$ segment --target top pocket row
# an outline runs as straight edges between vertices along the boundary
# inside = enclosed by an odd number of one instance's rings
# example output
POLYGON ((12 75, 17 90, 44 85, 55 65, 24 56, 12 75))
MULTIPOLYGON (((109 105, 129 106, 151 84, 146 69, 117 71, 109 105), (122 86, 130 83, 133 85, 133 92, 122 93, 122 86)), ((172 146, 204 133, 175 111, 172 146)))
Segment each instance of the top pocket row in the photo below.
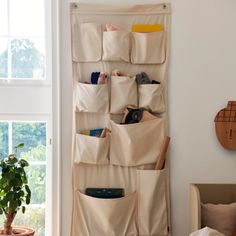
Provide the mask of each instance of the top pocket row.
POLYGON ((95 23, 81 23, 73 25, 72 36, 72 49, 73 61, 78 62, 96 62, 101 60, 106 61, 121 61, 130 62, 133 64, 162 64, 165 62, 166 54, 166 32, 164 31, 157 32, 145 33, 130 32, 121 30, 115 31, 104 31, 102 34, 102 25, 95 23))

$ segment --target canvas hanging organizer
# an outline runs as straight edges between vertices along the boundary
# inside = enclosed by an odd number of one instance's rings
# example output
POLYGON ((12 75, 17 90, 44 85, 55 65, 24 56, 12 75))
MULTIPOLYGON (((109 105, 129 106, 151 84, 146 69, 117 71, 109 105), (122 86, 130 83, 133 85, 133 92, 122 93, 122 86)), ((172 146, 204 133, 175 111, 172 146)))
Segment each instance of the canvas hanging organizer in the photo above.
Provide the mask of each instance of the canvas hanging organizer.
POLYGON ((161 148, 164 137, 168 135, 167 96, 167 72, 169 55, 170 17, 170 4, 158 4, 127 6, 108 6, 70 3, 73 74, 73 133, 72 156, 73 186, 73 204, 71 236, 170 236, 168 164, 161 170, 154 170, 156 160, 161 148), (125 108, 130 105, 147 109, 155 115, 153 119, 138 123, 122 125, 121 123, 125 108), (124 190, 124 197, 109 199, 92 197, 85 194, 86 188, 120 188, 124 190), (90 84, 91 72, 107 72, 110 76, 107 84, 90 84), (135 75, 144 71, 153 80, 161 83, 149 84, 137 84, 135 75), (103 138, 88 135, 85 131, 98 129, 107 128, 112 131, 103 138), (120 27, 118 31, 104 31, 107 22, 120 27), (114 68, 122 71, 123 75, 110 75, 114 68), (158 26, 160 30, 147 32, 158 26), (137 32, 140 26, 143 32, 137 32))

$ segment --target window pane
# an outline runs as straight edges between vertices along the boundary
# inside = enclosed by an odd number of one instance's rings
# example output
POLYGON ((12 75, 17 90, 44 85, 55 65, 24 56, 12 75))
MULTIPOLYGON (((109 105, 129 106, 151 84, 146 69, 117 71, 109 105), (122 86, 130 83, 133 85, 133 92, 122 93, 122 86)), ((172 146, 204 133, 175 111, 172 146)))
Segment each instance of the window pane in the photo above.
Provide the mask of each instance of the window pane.
POLYGON ((44 40, 37 39, 31 38, 20 38, 16 39, 16 38, 11 41, 12 68, 12 77, 15 78, 24 78, 43 79, 45 75, 45 47, 44 40))
MULTIPOLYGON (((13 147, 20 143, 24 143, 24 148, 23 148, 18 151, 21 153, 23 152, 36 151, 32 149, 34 149, 42 145, 46 147, 46 123, 44 122, 34 122, 30 123, 20 122, 13 122, 12 126, 13 146, 13 147)), ((43 160, 41 156, 39 160, 43 160)), ((38 160, 35 158, 33 158, 33 160, 38 160)), ((43 159, 44 161, 45 159, 45 155, 43 159)))
POLYGON ((14 221, 14 225, 26 225, 36 230, 35 236, 45 236, 45 209, 43 208, 29 208, 31 207, 27 208, 25 213, 24 214, 20 212, 17 215, 14 221))
POLYGON ((0 37, 0 78, 7 78, 8 76, 8 42, 7 38, 0 37))
POLYGON ((1 159, 7 156, 8 154, 8 150, 9 152, 8 147, 8 123, 4 122, 0 122, 0 159, 1 159))
POLYGON ((15 37, 18 36, 44 36, 44 0, 11 0, 10 3, 10 35, 15 37))
POLYGON ((7 12, 8 14, 7 5, 7 0, 0 0, 0 25, 1 23, 0 30, 0 35, 5 35, 5 37, 8 33, 8 19, 7 12))
MULTIPOLYGON (((34 207, 27 207, 25 213, 23 214, 20 210, 17 214, 13 222, 13 225, 22 226, 27 226, 32 228, 36 231, 35 236, 45 236, 45 208, 38 207, 32 208, 34 207)), ((5 219, 4 215, 0 215, 0 224, 2 228, 5 219)))
POLYGON ((27 168, 26 172, 28 177, 28 183, 31 190, 31 204, 41 204, 45 203, 45 191, 46 185, 45 187, 46 181, 46 166, 44 165, 32 165, 32 164, 27 168))
POLYGON ((37 147, 33 147, 30 151, 25 151, 19 150, 20 152, 20 158, 22 158, 28 161, 45 161, 46 157, 46 146, 44 145, 39 144, 37 147))

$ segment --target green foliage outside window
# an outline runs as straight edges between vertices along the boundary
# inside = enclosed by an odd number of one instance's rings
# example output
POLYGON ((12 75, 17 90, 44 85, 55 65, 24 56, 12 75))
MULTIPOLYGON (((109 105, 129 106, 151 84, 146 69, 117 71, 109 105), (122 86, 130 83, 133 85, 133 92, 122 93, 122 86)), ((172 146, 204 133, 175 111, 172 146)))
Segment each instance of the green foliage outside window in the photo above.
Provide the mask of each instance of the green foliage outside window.
POLYGON ((44 165, 31 165, 26 172, 29 182, 29 186, 31 190, 32 194, 31 195, 31 204, 44 204, 46 199, 45 198, 46 177, 46 166, 44 165))
POLYGON ((4 122, 0 122, 0 160, 8 155, 8 123, 4 122))
POLYGON ((46 146, 44 145, 39 144, 39 145, 35 146, 37 147, 32 148, 32 147, 26 149, 29 149, 25 151, 20 153, 20 157, 28 161, 45 161, 46 146))
POLYGON ((9 77, 8 76, 8 50, 5 50, 0 56, 0 77, 5 78, 9 77))
MULTIPOLYGON (((46 147, 46 123, 32 123, 14 122, 12 126, 13 134, 12 133, 13 139, 13 145, 24 142, 25 145, 23 149, 19 150, 20 152, 19 151, 20 155, 23 152, 27 152, 41 145, 46 147)), ((31 157, 33 158, 38 161, 35 157, 31 157)), ((39 154, 34 153, 37 155, 39 154)))
MULTIPOLYGON (((26 38, 21 38, 23 39, 13 39, 11 42, 11 51, 12 59, 11 57, 12 65, 12 77, 15 78, 32 78, 36 77, 43 78, 45 73, 45 56, 37 50, 33 42, 26 38)), ((8 76, 8 49, 6 49, 0 56, 0 77, 7 78, 8 76)))

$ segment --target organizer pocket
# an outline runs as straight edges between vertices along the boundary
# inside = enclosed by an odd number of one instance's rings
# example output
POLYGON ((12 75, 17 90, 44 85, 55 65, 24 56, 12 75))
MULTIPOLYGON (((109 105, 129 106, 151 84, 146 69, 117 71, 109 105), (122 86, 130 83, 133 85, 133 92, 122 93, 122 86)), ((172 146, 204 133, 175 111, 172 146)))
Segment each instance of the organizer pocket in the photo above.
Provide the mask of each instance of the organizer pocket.
POLYGON ((102 84, 100 85, 96 84, 92 84, 78 83, 77 86, 77 106, 79 111, 90 112, 101 112, 105 113, 108 112, 109 108, 109 104, 108 85, 106 84, 102 84))
POLYGON ((110 156, 110 163, 115 165, 128 166, 134 166, 155 163, 160 150, 161 145, 164 138, 165 129, 164 126, 164 122, 162 118, 156 118, 156 119, 139 123, 123 125, 117 124, 111 121, 111 133, 110 156))
POLYGON ((129 195, 121 198, 111 199, 104 199, 91 197, 83 194, 78 191, 77 194, 78 220, 80 221, 78 226, 76 235, 91 236, 137 236, 137 231, 135 221, 136 192, 129 195))
POLYGON ((133 36, 132 39, 131 62, 134 64, 160 64, 164 63, 166 55, 166 36, 164 31, 160 31, 162 32, 144 33, 132 33, 133 36))
POLYGON ((139 107, 143 107, 154 112, 158 112, 158 113, 166 111, 165 110, 164 95, 163 90, 163 86, 160 84, 144 84, 138 86, 139 96, 139 107))
POLYGON ((103 60, 106 61, 119 61, 123 60, 124 61, 129 62, 129 57, 130 43, 129 32, 123 31, 105 31, 107 32, 103 32, 103 60))
POLYGON ((137 93, 137 84, 134 77, 132 78, 124 76, 111 76, 111 105, 110 109, 111 113, 123 113, 127 105, 130 105, 137 106, 138 102, 137 93))
POLYGON ((148 235, 152 236, 157 235, 168 235, 167 207, 166 188, 166 169, 162 170, 137 170, 137 182, 138 204, 138 219, 139 235, 148 235))
POLYGON ((73 26, 72 35, 72 52, 73 60, 77 62, 93 62, 101 60, 102 43, 101 34, 102 33, 101 29, 101 25, 91 22, 93 23, 80 23, 76 24, 73 26))
POLYGON ((109 146, 109 136, 102 138, 86 135, 80 134, 76 134, 76 143, 75 162, 79 163, 80 162, 92 164, 108 164, 109 146))

